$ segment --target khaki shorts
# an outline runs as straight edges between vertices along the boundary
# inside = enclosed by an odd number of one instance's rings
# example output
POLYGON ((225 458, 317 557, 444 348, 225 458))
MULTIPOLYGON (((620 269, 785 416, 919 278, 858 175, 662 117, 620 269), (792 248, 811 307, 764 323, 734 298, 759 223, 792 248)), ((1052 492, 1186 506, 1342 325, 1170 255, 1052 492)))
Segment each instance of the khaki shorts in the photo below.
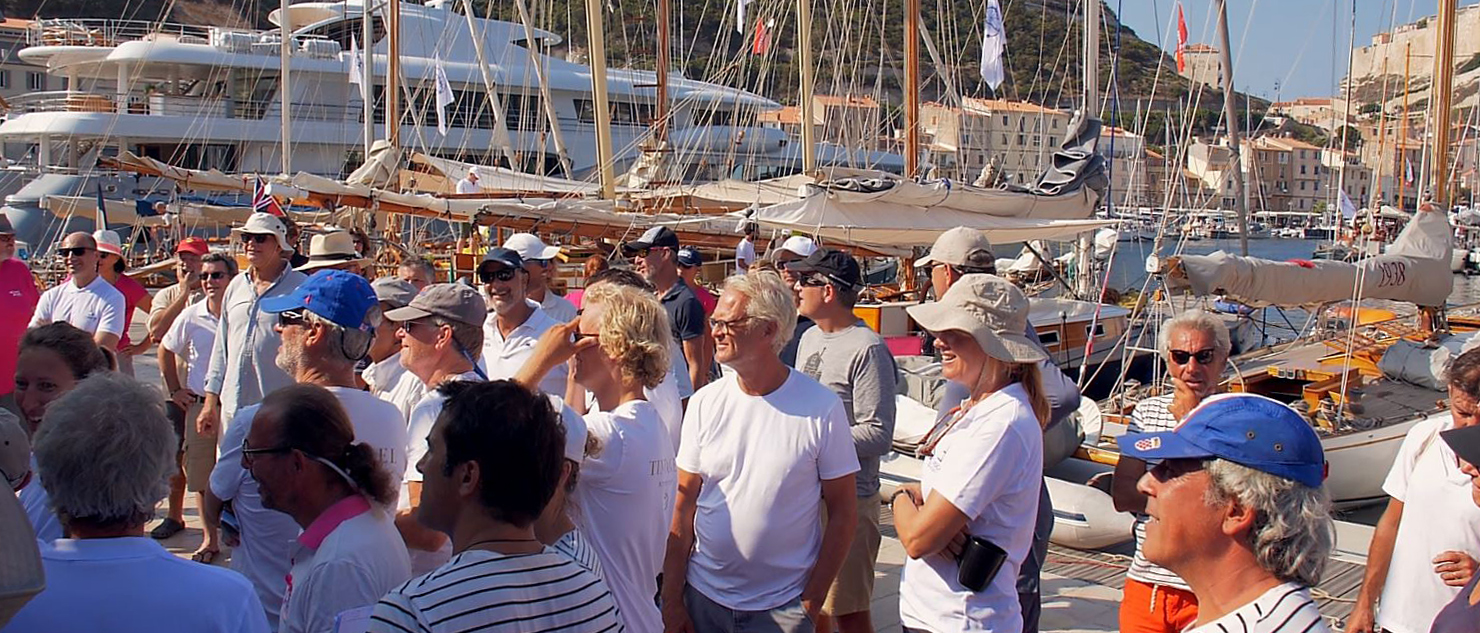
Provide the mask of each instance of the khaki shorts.
MULTIPOLYGON (((870 607, 875 577, 875 565, 881 542, 879 525, 881 508, 881 497, 877 494, 857 499, 857 521, 854 538, 837 577, 830 588, 821 611, 823 615, 835 616, 868 611, 870 607)), ((825 513, 822 525, 826 525, 825 513)))
POLYGON ((196 421, 203 404, 196 401, 186 413, 184 424, 184 454, 183 465, 186 477, 188 492, 203 492, 209 489, 209 479, 217 460, 217 435, 204 435, 198 434, 196 421))

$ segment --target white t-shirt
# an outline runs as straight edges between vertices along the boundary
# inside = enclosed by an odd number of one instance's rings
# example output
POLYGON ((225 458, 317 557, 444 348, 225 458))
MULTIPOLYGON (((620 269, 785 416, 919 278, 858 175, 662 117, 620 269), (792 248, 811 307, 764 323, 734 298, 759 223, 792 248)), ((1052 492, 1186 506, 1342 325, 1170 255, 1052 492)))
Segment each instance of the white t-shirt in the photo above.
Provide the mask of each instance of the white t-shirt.
POLYGON ((1433 559, 1446 550, 1459 550, 1480 557, 1480 508, 1473 502, 1471 478, 1458 470, 1457 457, 1437 433, 1453 428, 1452 416, 1446 415, 1421 422, 1413 427, 1404 440, 1383 487, 1384 491, 1404 504, 1376 620, 1377 625, 1395 633, 1427 633, 1437 613, 1457 596, 1461 588, 1447 586, 1433 568, 1433 559))
POLYGON ((400 484, 408 467, 407 447, 409 443, 405 418, 395 406, 363 390, 345 387, 327 387, 329 391, 339 400, 346 410, 354 429, 356 443, 364 442, 374 448, 377 456, 390 475, 392 482, 400 484))
POLYGON ((749 265, 755 261, 756 255, 754 244, 747 236, 736 246, 735 253, 735 257, 737 261, 737 266, 742 270, 748 269, 749 265))
POLYGON ((762 397, 744 394, 735 375, 725 376, 694 393, 686 412, 677 464, 681 470, 703 477, 695 521, 695 548, 688 567, 687 581, 708 598, 730 609, 750 611, 771 610, 798 598, 821 548, 822 482, 854 474, 860 469, 843 404, 834 392, 800 372, 792 370, 780 388, 762 397))
POLYGON ((85 287, 79 288, 71 279, 48 290, 41 295, 29 327, 34 327, 57 321, 65 321, 91 334, 106 333, 121 335, 125 329, 126 305, 123 294, 99 275, 85 287))
POLYGON ((621 629, 616 606, 605 583, 562 553, 548 547, 538 554, 507 555, 485 550, 469 550, 459 554, 431 573, 414 578, 385 596, 375 607, 369 631, 376 633, 404 633, 408 631, 436 633, 480 630, 557 631, 573 633, 616 631, 621 629))
MULTIPOLYGON (((406 458, 412 466, 405 471, 404 482, 423 482, 423 475, 414 467, 429 451, 427 439, 430 432, 442 410, 445 398, 436 388, 428 388, 420 401, 412 408, 412 412, 407 421, 407 445, 406 458)), ((449 378, 443 381, 457 380, 466 381, 482 381, 476 372, 469 371, 449 378)), ((403 484, 400 507, 404 511, 410 508, 407 490, 403 484)))
MULTIPOLYGON (((657 411, 659 417, 671 440, 672 446, 675 456, 679 448, 684 412, 682 401, 679 396, 676 382, 670 374, 655 388, 644 388, 644 394, 647 400, 657 411)), ((588 412, 597 413, 602 412, 594 394, 588 391, 586 400, 588 412)))
POLYGON ((578 315, 578 310, 572 302, 551 290, 547 289, 545 297, 540 306, 550 317, 561 323, 568 323, 576 319, 578 315))
MULTIPOLYGON (((489 312, 484 324, 485 340, 482 359, 486 366, 488 380, 512 379, 531 356, 540 336, 559 323, 536 304, 529 302, 536 308, 524 322, 512 330, 506 338, 497 326, 495 313, 489 312)), ((549 395, 565 396, 568 370, 564 363, 550 370, 539 384, 540 389, 549 395)))
POLYGON ((30 460, 31 479, 26 486, 16 492, 19 501, 27 515, 37 539, 48 544, 63 537, 63 530, 56 512, 51 508, 48 494, 42 485, 34 453, 32 453, 30 460))
POLYGON ((1019 569, 1031 545, 1039 498, 1042 457, 1042 434, 1027 395, 1021 384, 1014 383, 974 405, 949 429, 922 467, 921 490, 926 499, 934 491, 968 517, 967 532, 1005 550, 1008 558, 983 592, 971 592, 957 583, 958 563, 944 552, 906 561, 900 584, 900 614, 904 626, 934 631, 982 630, 1004 632, 1022 630, 1022 619, 1016 584, 1019 569))
POLYGON ((1268 590, 1253 601, 1207 624, 1188 628, 1183 633, 1331 633, 1318 608, 1311 598, 1307 589, 1295 583, 1284 583, 1268 590))
POLYGON ((183 309, 161 340, 161 346, 184 360, 187 372, 184 386, 199 397, 205 395, 205 377, 209 367, 210 358, 216 335, 219 318, 209 312, 206 299, 189 305, 183 309))
POLYGON ((671 523, 677 483, 677 473, 671 440, 655 407, 647 401, 635 400, 618 405, 611 413, 591 413, 584 417, 589 435, 601 443, 600 453, 585 458, 574 495, 574 518, 599 555, 604 576, 613 592, 628 631, 661 631, 661 615, 652 598, 657 592, 656 576, 660 573, 665 552, 667 529, 671 523))
POLYGON ((327 509, 299 536, 282 609, 279 633, 316 633, 333 630, 336 615, 346 610, 374 605, 384 595, 411 578, 411 570, 406 548, 390 514, 373 506, 362 496, 353 494, 327 509))
MULTIPOLYGON (((419 402, 426 392, 425 384, 400 363, 401 352, 397 352, 381 361, 370 365, 361 372, 361 377, 367 384, 372 394, 394 405, 408 421, 413 407, 419 402)), ((408 468, 415 467, 413 462, 408 468)))
POLYGON ((456 186, 456 193, 461 194, 467 194, 478 193, 482 190, 479 184, 468 179, 464 178, 457 181, 456 186))
MULTIPOLYGON (((1149 515, 1138 513, 1133 526, 1133 534, 1136 545, 1132 562, 1127 572, 1127 577, 1142 583, 1174 587, 1190 592, 1191 588, 1175 573, 1146 560, 1143 553, 1146 525, 1149 519, 1149 515)), ((1175 430, 1180 423, 1169 410, 1173 395, 1167 394, 1143 399, 1133 409, 1126 433, 1146 433, 1170 431, 1175 430)))

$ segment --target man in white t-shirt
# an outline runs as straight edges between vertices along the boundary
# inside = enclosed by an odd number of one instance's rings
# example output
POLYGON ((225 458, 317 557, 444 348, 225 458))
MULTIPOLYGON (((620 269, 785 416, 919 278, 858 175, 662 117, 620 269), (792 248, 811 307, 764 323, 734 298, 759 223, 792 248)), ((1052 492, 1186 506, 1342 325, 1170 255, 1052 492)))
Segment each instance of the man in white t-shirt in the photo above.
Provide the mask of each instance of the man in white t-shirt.
POLYGON ((34 327, 56 321, 65 321, 91 334, 99 345, 105 349, 114 349, 125 328, 125 300, 121 293, 99 275, 99 253, 95 239, 88 232, 69 233, 57 250, 63 260, 70 279, 42 293, 28 327, 34 327))
POLYGON ((1471 501, 1471 478, 1462 472, 1453 450, 1437 437, 1445 430, 1475 426, 1480 420, 1480 349, 1473 349, 1453 359, 1447 371, 1450 416, 1430 418, 1410 429, 1382 487, 1392 497, 1373 534, 1364 582, 1345 630, 1362 633, 1384 629, 1397 633, 1427 633, 1437 613, 1456 596, 1476 572, 1476 557, 1480 555, 1480 507, 1471 501))
MULTIPOLYGON (((1177 315, 1163 323, 1159 331, 1159 347, 1171 375, 1173 393, 1143 399, 1135 405, 1126 433, 1148 433, 1174 430, 1189 411, 1217 391, 1231 346, 1229 331, 1216 316, 1196 308, 1177 315)), ((1148 465, 1130 456, 1123 456, 1116 467, 1112 488, 1113 500, 1118 511, 1135 513, 1136 519, 1133 530, 1137 548, 1126 578, 1120 612, 1120 630, 1125 633, 1180 633, 1198 619, 1197 600, 1190 587, 1173 572, 1147 561, 1144 554, 1145 529, 1149 518, 1145 513, 1146 496, 1136 488, 1148 465)))
POLYGON ((386 312, 385 317, 400 324, 397 334, 401 344, 401 364, 421 381, 427 391, 408 417, 408 461, 414 466, 407 470, 398 505, 397 524, 407 545, 412 562, 413 574, 425 573, 445 563, 451 554, 451 544, 446 535, 425 526, 416 520, 415 513, 420 504, 424 472, 414 467, 428 452, 428 436, 444 405, 445 396, 437 389, 449 381, 481 381, 486 379, 476 365, 483 346, 483 323, 486 313, 486 301, 474 288, 460 284, 431 284, 417 294, 406 307, 386 312))
POLYGON ((482 189, 478 183, 479 178, 476 172, 470 169, 467 175, 456 183, 456 193, 461 194, 474 194, 481 193, 482 189))
POLYGON ((661 601, 665 631, 691 626, 694 631, 810 631, 850 546, 856 524, 857 504, 854 475, 860 470, 843 403, 830 389, 781 363, 779 355, 795 326, 796 315, 791 291, 774 272, 761 271, 729 278, 710 323, 716 342, 716 358, 734 372, 697 391, 688 403, 677 462, 679 486, 665 561, 661 601), (824 505, 829 521, 822 526, 824 505))
POLYGON ((756 259, 755 243, 758 233, 758 226, 753 223, 747 223, 744 228, 744 236, 735 249, 735 255, 737 270, 741 273, 746 273, 756 259))
MULTIPOLYGON (((476 271, 490 309, 483 326, 484 332, 483 358, 488 378, 492 380, 512 378, 531 355, 540 335, 560 323, 527 297, 529 275, 519 254, 510 249, 499 247, 488 250, 476 271)), ((551 370, 540 383, 540 389, 551 395, 564 397, 568 371, 562 366, 551 370)))
POLYGON ((1306 420, 1281 402, 1251 394, 1212 395, 1188 413, 1177 430, 1122 436, 1121 452, 1155 466, 1142 477, 1138 487, 1147 497, 1144 554, 1147 561, 1167 568, 1184 580, 1198 597, 1199 614, 1188 632, 1326 633, 1330 632, 1308 589, 1318 583, 1334 542, 1329 495, 1322 488, 1326 465, 1319 438, 1306 420))
MULTIPOLYGON (((176 316, 161 340, 158 353, 159 365, 170 403, 180 416, 171 415, 172 422, 179 420, 176 430, 181 436, 179 486, 172 480, 172 500, 165 524, 174 521, 175 533, 184 528, 182 504, 174 501, 175 491, 197 493, 197 507, 204 507, 211 472, 215 465, 218 448, 218 434, 201 434, 194 422, 205 394, 205 376, 214 344, 225 291, 236 272, 236 263, 225 254, 207 254, 199 264, 196 276, 207 293, 204 299, 188 305, 176 316), (182 382, 179 373, 182 358, 186 369, 186 379, 182 382)), ((197 562, 212 563, 219 552, 216 527, 206 523, 204 541, 193 557, 197 562)), ((157 538, 168 538, 158 526, 151 535, 157 538)))
POLYGON ((242 458, 259 486, 264 507, 289 515, 303 530, 293 545, 278 633, 315 633, 334 629, 336 616, 346 610, 366 607, 411 577, 410 561, 392 515, 398 487, 376 455, 377 450, 364 442, 355 442, 355 430, 336 396, 318 385, 296 384, 266 396, 242 450, 242 458))
POLYGON ((527 274, 527 283, 526 294, 528 299, 538 304, 552 318, 561 323, 566 323, 575 319, 578 311, 572 303, 548 286, 557 273, 555 261, 560 255, 562 249, 558 246, 547 245, 535 235, 528 233, 516 233, 505 240, 503 246, 519 254, 523 261, 523 267, 527 274))
MULTIPOLYGON (((400 324, 388 318, 382 318, 366 358, 370 362, 360 373, 360 377, 372 393, 397 407, 405 417, 409 419, 411 410, 425 394, 425 385, 401 364, 400 340, 397 336, 400 324)), ((381 277, 372 282, 383 315, 387 312, 407 306, 418 292, 412 283, 397 278, 381 277)))

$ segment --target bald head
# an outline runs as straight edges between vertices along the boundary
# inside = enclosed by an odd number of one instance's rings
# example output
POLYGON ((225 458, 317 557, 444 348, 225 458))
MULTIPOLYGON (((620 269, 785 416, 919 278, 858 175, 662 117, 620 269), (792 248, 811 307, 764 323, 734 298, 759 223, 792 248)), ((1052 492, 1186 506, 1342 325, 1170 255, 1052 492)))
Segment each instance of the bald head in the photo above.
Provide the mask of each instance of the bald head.
POLYGON ((66 236, 63 241, 61 247, 64 248, 74 248, 81 247, 85 248, 96 249, 97 245, 96 241, 92 235, 86 232, 75 232, 66 236))

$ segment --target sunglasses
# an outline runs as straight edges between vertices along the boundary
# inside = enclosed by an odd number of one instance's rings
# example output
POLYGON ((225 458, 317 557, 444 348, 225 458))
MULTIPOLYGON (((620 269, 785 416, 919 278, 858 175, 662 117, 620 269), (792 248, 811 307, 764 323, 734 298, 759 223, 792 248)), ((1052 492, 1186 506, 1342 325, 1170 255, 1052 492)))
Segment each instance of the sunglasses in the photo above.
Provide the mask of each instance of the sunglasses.
POLYGON ((491 283, 496 280, 503 282, 511 281, 516 275, 518 271, 512 268, 502 268, 497 270, 487 269, 480 269, 477 274, 481 283, 491 283))
POLYGON ((651 252, 668 250, 668 247, 647 247, 649 248, 644 248, 633 251, 634 255, 639 258, 647 258, 651 252))
POLYGON ((599 334, 595 333, 588 333, 577 331, 573 335, 573 342, 579 343, 581 341, 588 338, 599 339, 599 334))
POLYGON ((201 273, 202 278, 208 280, 215 280, 228 279, 229 277, 228 273, 220 271, 215 272, 201 273))
POLYGON ((799 279, 798 282, 801 286, 808 287, 824 287, 832 283, 827 278, 815 275, 810 275, 799 279))
POLYGON ((743 324, 757 317, 752 316, 748 316, 726 321, 712 318, 708 321, 712 334, 718 334, 722 331, 727 332, 733 332, 743 324))
POLYGON ((240 236, 240 240, 242 244, 254 243, 257 244, 263 244, 276 237, 275 235, 265 234, 243 233, 240 236))
POLYGON ((1195 359, 1198 364, 1205 366, 1211 365, 1217 352, 1212 348, 1206 348, 1195 352, 1191 352, 1183 350, 1170 350, 1170 355, 1173 362, 1179 365, 1185 365, 1191 360, 1195 359))
POLYGON ((80 257, 91 251, 96 250, 88 247, 73 247, 69 248, 61 248, 57 251, 60 256, 64 258, 76 257, 80 257))
POLYGON ((295 325, 304 325, 307 321, 307 315, 306 311, 298 310, 291 310, 282 312, 278 314, 278 325, 281 327, 287 327, 295 325))
POLYGON ((1160 481, 1168 481, 1203 470, 1207 467, 1210 460, 1191 458, 1175 458, 1163 460, 1151 468, 1149 472, 1160 481))
POLYGON ((409 335, 411 335, 414 329, 418 326, 438 327, 434 324, 427 321, 421 321, 414 320, 399 322, 398 329, 409 335))

